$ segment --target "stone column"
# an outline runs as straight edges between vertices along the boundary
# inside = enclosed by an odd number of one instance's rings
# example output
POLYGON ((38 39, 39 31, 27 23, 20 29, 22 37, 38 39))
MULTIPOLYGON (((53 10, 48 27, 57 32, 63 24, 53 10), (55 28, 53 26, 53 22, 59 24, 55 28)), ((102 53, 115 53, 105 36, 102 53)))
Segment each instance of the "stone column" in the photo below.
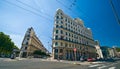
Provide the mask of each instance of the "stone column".
POLYGON ((59 57, 60 53, 60 48, 58 48, 58 55, 57 59, 59 59, 60 55, 59 57))
POLYGON ((66 60, 66 52, 67 54, 65 47, 63 50, 63 59, 66 60))

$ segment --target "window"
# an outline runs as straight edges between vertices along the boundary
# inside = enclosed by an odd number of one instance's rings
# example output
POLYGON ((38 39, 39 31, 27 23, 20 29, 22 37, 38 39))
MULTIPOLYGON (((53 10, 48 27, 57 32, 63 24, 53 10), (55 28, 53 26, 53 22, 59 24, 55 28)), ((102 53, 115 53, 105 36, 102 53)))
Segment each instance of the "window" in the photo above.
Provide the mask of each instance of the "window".
POLYGON ((57 28, 60 26, 56 25, 56 29, 57 28))
POLYGON ((69 35, 70 37, 70 32, 69 35))
POLYGON ((63 37, 65 36, 61 36, 61 39, 65 38, 63 37))
POLYGON ((58 39, 58 35, 57 36, 56 34, 55 39, 58 39))
POLYGON ((67 31, 66 34, 67 36, 67 31))
POLYGON ((66 39, 67 40, 68 40, 67 36, 66 39))
POLYGON ((58 42, 55 42, 55 46, 58 46, 58 42))
POLYGON ((29 40, 29 38, 26 39, 29 40))
POLYGON ((63 31, 61 29, 61 34, 63 34, 63 31))
POLYGON ((70 21, 67 22, 70 23, 70 21))
POLYGON ((59 19, 59 16, 56 16, 56 19, 59 19))
POLYGON ((67 18, 65 20, 67 23, 67 18))
POLYGON ((62 24, 60 27, 63 28, 62 24))
POLYGON ((56 35, 58 32, 58 30, 56 30, 56 35))
POLYGON ((58 49, 55 49, 54 52, 57 53, 58 53, 58 49))
POLYGON ((69 40, 70 41, 71 41, 70 37, 69 40))
POLYGON ((29 34, 28 32, 27 37, 30 37, 30 33, 29 34))
POLYGON ((55 22, 58 23, 58 21, 55 22))
POLYGON ((27 47, 25 47, 25 50, 27 50, 27 47))

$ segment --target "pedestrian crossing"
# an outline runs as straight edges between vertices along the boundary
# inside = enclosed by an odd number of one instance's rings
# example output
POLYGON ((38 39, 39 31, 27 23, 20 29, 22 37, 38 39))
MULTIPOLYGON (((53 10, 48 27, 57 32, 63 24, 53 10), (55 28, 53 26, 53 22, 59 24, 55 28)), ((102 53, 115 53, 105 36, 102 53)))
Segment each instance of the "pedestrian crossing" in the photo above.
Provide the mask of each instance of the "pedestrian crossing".
POLYGON ((107 69, 105 68, 110 69, 115 69, 117 68, 113 66, 113 67, 105 65, 106 64, 93 64, 95 65, 90 65, 89 68, 92 69, 94 68, 99 69, 107 69))
POLYGON ((108 69, 115 69, 117 67, 111 67, 108 69))

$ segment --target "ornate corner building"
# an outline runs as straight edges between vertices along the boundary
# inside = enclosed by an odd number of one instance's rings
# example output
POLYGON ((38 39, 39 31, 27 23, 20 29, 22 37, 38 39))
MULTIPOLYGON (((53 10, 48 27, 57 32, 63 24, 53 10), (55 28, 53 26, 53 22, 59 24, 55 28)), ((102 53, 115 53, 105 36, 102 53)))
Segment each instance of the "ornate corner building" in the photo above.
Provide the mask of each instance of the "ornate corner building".
POLYGON ((57 9, 54 19, 53 37, 52 44, 53 47, 52 52, 54 59, 58 59, 59 57, 59 59, 68 60, 80 60, 80 57, 83 56, 85 58, 91 57, 96 58, 96 56, 95 41, 93 39, 91 30, 90 28, 86 28, 84 25, 83 21, 81 19, 77 18, 73 19, 67 15, 65 14, 64 13, 61 9, 57 9), (73 50, 76 49, 76 51, 73 50))
POLYGON ((47 50, 43 45, 36 35, 33 28, 31 27, 32 28, 28 28, 27 32, 25 34, 22 44, 21 51, 23 52, 22 57, 25 57, 32 56, 34 51, 37 50, 41 50, 41 51, 46 53, 47 51, 47 50))

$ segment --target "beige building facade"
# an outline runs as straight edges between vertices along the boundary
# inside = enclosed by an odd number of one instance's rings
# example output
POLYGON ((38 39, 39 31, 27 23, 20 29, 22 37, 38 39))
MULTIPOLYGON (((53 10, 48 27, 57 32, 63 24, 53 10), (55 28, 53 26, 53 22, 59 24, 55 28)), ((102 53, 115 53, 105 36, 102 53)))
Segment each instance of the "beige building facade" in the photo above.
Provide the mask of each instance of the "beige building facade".
POLYGON ((95 40, 96 44, 95 45, 97 55, 97 59, 104 58, 103 55, 102 51, 100 47, 99 41, 97 40, 95 40))
POLYGON ((28 28, 27 32, 26 32, 23 40, 21 49, 22 53, 22 57, 25 57, 32 56, 34 51, 37 50, 41 50, 41 51, 46 53, 47 51, 47 50, 43 45, 36 35, 33 28, 31 27, 32 28, 28 28))
POLYGON ((92 36, 92 32, 90 28, 86 28, 84 25, 83 21, 81 19, 77 18, 73 19, 67 15, 65 14, 64 13, 61 9, 58 9, 56 12, 54 19, 54 23, 53 36, 52 44, 53 50, 52 48, 53 57, 56 59, 60 58, 58 59, 69 60, 79 60, 81 56, 86 57, 84 58, 93 57, 95 58, 96 56, 95 41, 94 41, 92 36), (75 50, 76 48, 76 52, 75 50))

